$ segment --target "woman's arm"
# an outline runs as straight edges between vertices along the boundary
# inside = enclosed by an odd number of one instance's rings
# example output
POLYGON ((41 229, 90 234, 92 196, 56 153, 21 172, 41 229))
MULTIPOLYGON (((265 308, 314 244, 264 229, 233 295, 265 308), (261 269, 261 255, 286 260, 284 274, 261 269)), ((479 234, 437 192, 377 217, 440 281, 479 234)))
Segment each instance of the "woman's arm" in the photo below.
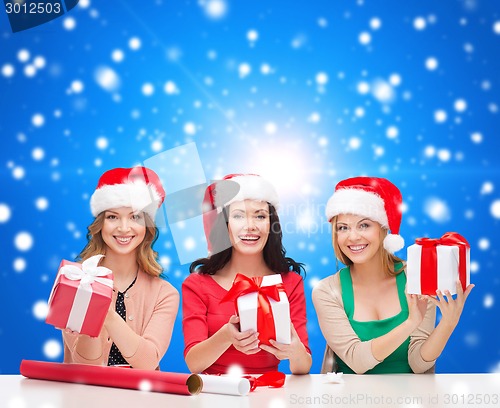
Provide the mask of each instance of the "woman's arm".
POLYGON ((372 340, 372 352, 374 357, 381 362, 396 350, 419 326, 423 321, 427 308, 427 300, 416 295, 407 295, 407 299, 409 311, 409 316, 405 321, 384 335, 376 338, 372 340))
POLYGON ((103 344, 105 341, 106 334, 102 331, 98 337, 92 338, 86 335, 81 335, 68 329, 62 330, 63 341, 65 345, 65 349, 64 362, 73 363, 95 365, 107 365, 107 356, 103 357, 103 344))
POLYGON ((288 359, 290 364, 290 371, 294 374, 308 374, 313 361, 308 346, 308 342, 306 308, 303 280, 297 275, 298 279, 290 279, 290 281, 296 283, 291 288, 287 294, 290 306, 291 330, 291 342, 289 345, 279 343, 273 340, 269 340, 272 346, 261 345, 260 348, 274 355, 280 360, 288 359))
POLYGON ((237 325, 240 319, 236 316, 231 316, 228 323, 224 324, 219 330, 210 337, 208 337, 208 328, 207 317, 208 307, 200 293, 200 288, 196 277, 189 276, 184 282, 182 286, 183 327, 185 346, 185 361, 190 371, 196 373, 202 372, 209 367, 232 345, 238 350, 246 354, 254 354, 260 351, 258 347, 258 334, 250 330, 243 332, 239 332, 237 325))
POLYGON ((339 278, 338 273, 323 280, 312 290, 312 298, 318 319, 319 325, 328 345, 334 352, 338 356, 356 373, 361 374, 373 368, 380 363, 373 355, 371 346, 372 340, 364 342, 361 341, 354 331, 344 310, 340 288, 339 278))
POLYGON ((445 298, 441 291, 437 291, 437 298, 426 296, 430 301, 441 310, 442 317, 438 325, 423 344, 420 351, 422 358, 426 361, 431 361, 437 359, 441 354, 446 344, 458 323, 467 298, 474 286, 473 284, 469 285, 464 292, 461 283, 457 281, 456 288, 457 296, 454 300, 449 291, 445 291, 445 298))
MULTIPOLYGON (((105 322, 105 326, 112 341, 116 344, 122 355, 133 368, 148 369, 156 369, 169 346, 179 304, 179 293, 170 283, 163 280, 153 312, 144 330, 141 335, 137 333, 113 310, 113 313, 109 313, 105 322)), ((148 296, 146 293, 145 297, 147 300, 148 296)))
POLYGON ((421 348, 424 343, 429 337, 435 327, 436 315, 436 307, 432 302, 428 302, 425 316, 422 322, 414 332, 410 336, 410 342, 408 352, 408 362, 413 372, 418 374, 427 372, 430 369, 435 365, 435 359, 427 361, 422 358, 421 352, 421 348))
POLYGON ((167 350, 171 337, 179 303, 179 295, 176 289, 167 282, 162 282, 156 301, 153 312, 142 335, 135 332, 114 310, 114 302, 112 302, 99 337, 94 338, 84 335, 63 332, 63 337, 71 353, 72 362, 85 364, 102 365, 107 365, 108 356, 103 353, 105 344, 114 342, 127 362, 134 368, 147 369, 156 369, 161 359, 167 350))
POLYGON ((197 373, 202 372, 209 367, 232 345, 239 351, 248 355, 257 353, 261 350, 258 347, 258 333, 248 330, 244 332, 239 332, 237 325, 239 322, 239 316, 231 316, 229 322, 222 326, 215 334, 203 341, 193 346, 187 353, 185 357, 186 363, 191 372, 197 373))

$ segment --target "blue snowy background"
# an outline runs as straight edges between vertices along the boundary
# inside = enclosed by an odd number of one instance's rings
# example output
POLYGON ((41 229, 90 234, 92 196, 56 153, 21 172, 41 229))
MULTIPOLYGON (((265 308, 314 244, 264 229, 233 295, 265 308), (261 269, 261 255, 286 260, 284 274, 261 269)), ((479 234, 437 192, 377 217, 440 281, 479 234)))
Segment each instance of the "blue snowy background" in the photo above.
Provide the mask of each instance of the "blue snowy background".
MULTIPOLYGON (((88 202, 101 173, 110 168, 147 164, 161 173, 168 195, 235 171, 262 174, 276 185, 283 203, 280 211, 288 254, 305 265, 310 340, 314 361, 312 372, 319 372, 325 344, 310 300, 312 286, 337 269, 330 241, 330 229, 323 216, 324 205, 339 179, 362 174, 387 177, 401 188, 406 205, 401 232, 409 246, 417 236, 437 237, 450 230, 461 233, 471 242, 471 280, 475 285, 460 322, 437 364, 437 372, 500 372, 499 295, 498 258, 500 210, 499 116, 500 58, 500 3, 486 0, 384 0, 198 0, 173 1, 159 0, 80 0, 79 5, 65 15, 39 27, 12 34, 5 11, 0 10, 0 276, 2 318, 0 322, 0 373, 18 373, 20 359, 62 361, 62 346, 59 332, 44 322, 50 290, 61 258, 73 259, 86 244, 86 228, 92 221, 88 202)), ((189 260, 205 254, 200 217, 160 223, 162 233, 156 245, 170 282, 179 289, 188 272, 189 260)), ((172 343, 161 365, 163 370, 184 371, 182 327, 179 312, 172 343)))

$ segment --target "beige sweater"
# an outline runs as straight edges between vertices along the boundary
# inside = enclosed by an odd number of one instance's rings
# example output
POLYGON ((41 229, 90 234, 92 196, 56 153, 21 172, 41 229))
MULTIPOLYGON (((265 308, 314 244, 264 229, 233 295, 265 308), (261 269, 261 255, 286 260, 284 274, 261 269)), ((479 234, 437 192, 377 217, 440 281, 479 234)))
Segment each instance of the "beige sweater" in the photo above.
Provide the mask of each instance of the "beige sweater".
MULTIPOLYGON (((371 369, 380 363, 373 355, 371 347, 372 340, 363 342, 359 338, 354 331, 344 310, 339 272, 320 281, 311 294, 321 330, 327 342, 327 350, 325 357, 332 354, 331 350, 343 360, 354 372, 361 374, 371 369)), ((420 353, 420 349, 423 343, 434 329, 436 316, 436 308, 430 301, 426 314, 420 326, 411 334, 408 355, 408 362, 414 373, 433 372, 435 361, 428 362, 423 360, 420 353)), ((323 370, 331 372, 331 362, 330 367, 323 370)))
MULTIPOLYGON (((131 329, 141 337, 137 350, 130 356, 123 356, 132 367, 144 369, 157 369, 161 360, 168 348, 179 305, 179 293, 172 285, 163 279, 150 276, 141 270, 134 285, 127 291, 127 295, 124 299, 127 317, 126 322, 131 329)), ((64 350, 64 362, 97 365, 107 365, 112 342, 105 328, 103 328, 99 336, 94 340, 101 342, 103 352, 99 358, 92 360, 86 359, 76 351, 79 335, 63 332, 64 350)), ((116 292, 113 292, 112 305, 116 303, 116 292)))

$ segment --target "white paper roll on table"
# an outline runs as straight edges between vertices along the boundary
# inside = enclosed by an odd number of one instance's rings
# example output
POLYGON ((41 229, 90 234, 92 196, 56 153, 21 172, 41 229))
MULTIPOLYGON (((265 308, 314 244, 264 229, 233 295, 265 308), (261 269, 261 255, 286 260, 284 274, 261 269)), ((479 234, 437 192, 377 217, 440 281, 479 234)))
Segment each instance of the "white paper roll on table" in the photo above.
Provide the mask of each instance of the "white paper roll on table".
POLYGON ((226 376, 208 375, 200 374, 203 383, 201 392, 206 393, 211 393, 242 396, 247 395, 250 391, 251 386, 249 380, 245 378, 226 376))

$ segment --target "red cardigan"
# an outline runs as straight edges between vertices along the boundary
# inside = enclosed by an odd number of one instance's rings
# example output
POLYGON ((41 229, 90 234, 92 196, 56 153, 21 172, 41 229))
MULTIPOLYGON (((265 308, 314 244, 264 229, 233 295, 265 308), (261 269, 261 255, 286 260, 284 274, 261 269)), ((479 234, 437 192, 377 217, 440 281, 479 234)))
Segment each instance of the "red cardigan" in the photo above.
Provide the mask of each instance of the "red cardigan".
MULTIPOLYGON (((234 302, 219 303, 228 292, 223 288, 209 275, 193 273, 185 279, 182 285, 182 300, 184 340, 185 344, 184 355, 195 345, 209 338, 223 326, 235 312, 234 302)), ((229 367, 236 364, 242 367, 245 373, 254 374, 277 370, 279 361, 275 356, 262 350, 254 355, 247 355, 238 351, 231 345, 205 372, 209 374, 225 374, 229 367)), ((291 320, 302 342, 310 354, 306 326, 306 302, 302 277, 294 272, 289 272, 281 274, 286 293, 289 300, 291 320)))

